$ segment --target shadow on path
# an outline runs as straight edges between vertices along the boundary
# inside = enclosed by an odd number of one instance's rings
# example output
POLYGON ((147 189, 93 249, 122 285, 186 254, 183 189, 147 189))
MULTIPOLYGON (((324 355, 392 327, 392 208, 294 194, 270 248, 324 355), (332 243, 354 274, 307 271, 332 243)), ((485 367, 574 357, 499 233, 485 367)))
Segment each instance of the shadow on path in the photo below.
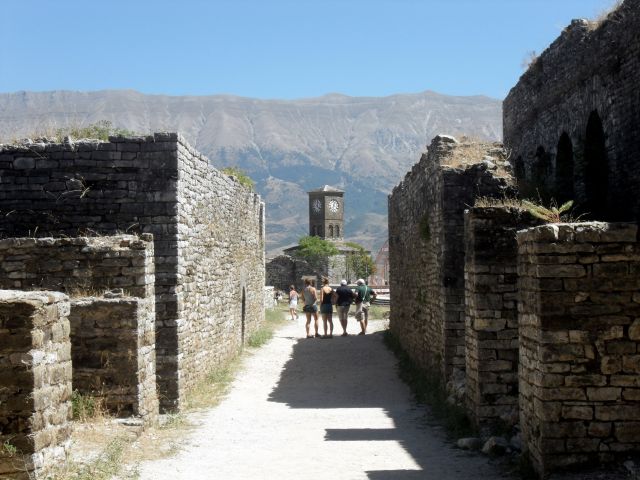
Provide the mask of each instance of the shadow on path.
POLYGON ((414 460, 421 470, 399 470, 367 471, 368 478, 376 480, 450 479, 505 478, 482 457, 454 449, 446 443, 444 435, 432 427, 427 426, 424 420, 424 408, 416 405, 407 386, 398 379, 395 356, 384 347, 381 331, 364 336, 335 337, 331 339, 302 339, 295 343, 292 355, 286 364, 277 385, 271 393, 268 401, 283 403, 294 409, 381 409, 392 422, 394 428, 369 428, 325 429, 325 441, 336 442, 364 441, 369 442, 396 441, 414 460))

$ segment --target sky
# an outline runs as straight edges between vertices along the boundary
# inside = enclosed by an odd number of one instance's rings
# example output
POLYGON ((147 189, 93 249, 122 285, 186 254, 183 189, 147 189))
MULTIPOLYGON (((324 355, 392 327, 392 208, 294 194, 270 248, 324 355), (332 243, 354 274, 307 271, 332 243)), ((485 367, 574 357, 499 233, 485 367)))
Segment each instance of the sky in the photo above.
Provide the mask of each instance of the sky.
POLYGON ((0 11, 4 19, 0 28, 0 92, 66 90, 132 89, 151 94, 186 95, 231 94, 250 97, 286 99, 313 97, 335 92, 353 96, 381 96, 430 90, 449 95, 485 95, 502 100, 523 72, 522 63, 531 51, 542 52, 574 18, 592 18, 612 4, 610 0, 183 0, 0 0, 0 11))

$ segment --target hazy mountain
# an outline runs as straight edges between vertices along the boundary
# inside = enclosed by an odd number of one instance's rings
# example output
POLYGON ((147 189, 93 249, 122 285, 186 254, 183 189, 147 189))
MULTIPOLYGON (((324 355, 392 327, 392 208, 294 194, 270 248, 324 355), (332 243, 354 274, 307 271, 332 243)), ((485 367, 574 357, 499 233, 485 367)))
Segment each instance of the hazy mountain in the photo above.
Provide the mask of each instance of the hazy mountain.
POLYGON ((53 91, 0 94, 0 139, 8 140, 50 131, 65 125, 84 125, 101 120, 109 120, 116 126, 139 132, 148 132, 164 130, 179 131, 217 167, 236 165, 247 171, 257 182, 257 189, 267 204, 267 248, 271 252, 295 242, 308 231, 306 191, 327 184, 345 190, 346 236, 371 248, 378 248, 386 237, 387 195, 419 158, 427 143, 438 133, 465 134, 486 139, 499 139, 501 135, 501 102, 487 97, 452 97, 429 92, 381 97, 350 97, 338 94, 331 94, 316 98, 287 101, 254 99, 231 96, 177 96, 147 95, 132 91, 109 91, 87 92, 53 91))

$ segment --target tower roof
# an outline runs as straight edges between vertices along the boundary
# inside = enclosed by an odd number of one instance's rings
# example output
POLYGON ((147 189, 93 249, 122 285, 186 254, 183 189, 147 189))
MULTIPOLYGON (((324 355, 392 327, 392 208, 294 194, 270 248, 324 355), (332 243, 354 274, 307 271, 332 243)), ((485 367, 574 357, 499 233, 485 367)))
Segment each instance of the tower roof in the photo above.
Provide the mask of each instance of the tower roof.
POLYGON ((335 188, 328 185, 324 185, 323 187, 307 192, 308 193, 322 193, 326 192, 337 193, 344 193, 344 191, 335 188))

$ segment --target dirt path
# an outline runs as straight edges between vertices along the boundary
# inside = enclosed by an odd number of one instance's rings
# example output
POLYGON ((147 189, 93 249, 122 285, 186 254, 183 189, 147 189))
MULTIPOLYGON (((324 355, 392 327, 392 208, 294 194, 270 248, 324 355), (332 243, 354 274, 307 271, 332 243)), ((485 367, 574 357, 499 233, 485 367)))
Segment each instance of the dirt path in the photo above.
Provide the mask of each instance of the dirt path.
MULTIPOLYGON (((185 439, 180 452, 173 457, 140 465, 140 478, 144 480, 213 479, 227 480, 242 479, 416 480, 420 479, 453 480, 505 478, 483 457, 455 449, 445 442, 442 432, 424 424, 424 409, 415 405, 408 389, 397 377, 394 356, 383 346, 381 332, 363 336, 335 337, 331 339, 303 339, 304 326, 300 321, 283 327, 271 342, 247 359, 227 398, 217 408, 196 416, 198 425, 185 439)), ((382 322, 374 322, 374 330, 382 329, 382 322)))

